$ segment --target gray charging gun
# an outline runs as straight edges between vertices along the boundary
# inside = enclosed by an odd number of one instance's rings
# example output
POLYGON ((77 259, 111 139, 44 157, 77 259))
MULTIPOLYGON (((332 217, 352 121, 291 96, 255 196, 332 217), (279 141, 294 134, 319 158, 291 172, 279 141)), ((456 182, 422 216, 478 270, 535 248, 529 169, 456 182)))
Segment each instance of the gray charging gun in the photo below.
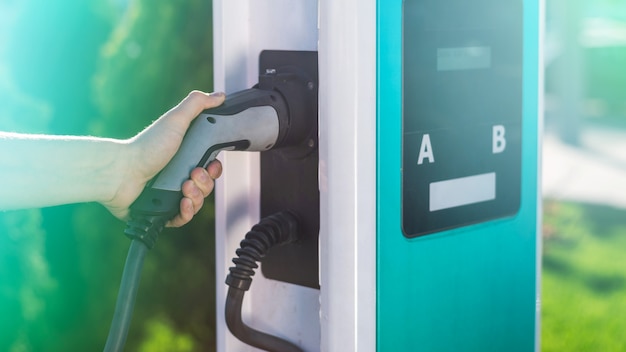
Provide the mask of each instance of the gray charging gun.
POLYGON ((163 217, 165 221, 178 213, 180 201, 182 197, 181 188, 182 183, 187 180, 192 169, 196 167, 206 167, 222 150, 255 151, 264 151, 280 144, 287 130, 288 122, 288 112, 283 98, 278 93, 253 88, 235 93, 229 96, 221 106, 203 111, 192 123, 178 151, 165 168, 154 178, 150 181, 140 196, 131 207, 131 214, 136 215, 163 217))
POLYGON ((306 140, 312 128, 310 119, 305 119, 300 112, 310 109, 311 100, 309 96, 313 90, 312 81, 295 69, 288 67, 271 70, 260 75, 259 83, 256 87, 228 95, 225 101, 221 106, 203 111, 194 121, 188 130, 178 151, 165 168, 149 182, 142 193, 131 206, 131 218, 125 231, 126 236, 143 241, 149 248, 153 246, 162 227, 168 220, 178 213, 182 194, 181 187, 194 167, 206 167, 222 150, 253 151, 263 151, 282 147, 296 149, 306 140))

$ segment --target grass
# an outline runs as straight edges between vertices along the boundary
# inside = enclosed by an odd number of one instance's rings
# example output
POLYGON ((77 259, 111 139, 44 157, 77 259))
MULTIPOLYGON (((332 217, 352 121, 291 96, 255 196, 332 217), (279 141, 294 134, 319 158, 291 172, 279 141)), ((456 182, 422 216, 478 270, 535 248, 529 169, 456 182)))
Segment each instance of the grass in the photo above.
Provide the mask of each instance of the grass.
POLYGON ((549 201, 545 204, 542 291, 542 351, 626 351, 626 268, 626 211, 607 207, 549 201))

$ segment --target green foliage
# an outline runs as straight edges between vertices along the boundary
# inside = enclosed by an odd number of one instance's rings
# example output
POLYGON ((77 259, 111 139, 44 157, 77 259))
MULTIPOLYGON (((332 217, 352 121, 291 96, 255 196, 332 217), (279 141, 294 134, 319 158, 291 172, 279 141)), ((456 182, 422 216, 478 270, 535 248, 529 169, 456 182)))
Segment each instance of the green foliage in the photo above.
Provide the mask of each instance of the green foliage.
POLYGON ((160 319, 151 319, 146 326, 146 340, 140 347, 138 351, 143 352, 185 352, 194 351, 194 340, 187 334, 180 334, 175 332, 168 321, 160 319))
MULTIPOLYGON (((46 242, 48 234, 43 225, 43 218, 41 210, 24 210, 16 211, 0 212, 0 350, 23 351, 32 350, 34 346, 31 337, 35 336, 40 339, 50 338, 51 329, 39 322, 44 321, 49 302, 45 299, 55 292, 58 283, 51 274, 46 255, 46 242)), ((26 94, 14 81, 11 73, 5 63, 0 62, 0 130, 43 133, 48 131, 51 118, 51 107, 46 102, 26 94)))
POLYGON ((559 56, 552 62, 548 62, 545 74, 545 91, 556 96, 562 93, 562 84, 580 84, 585 106, 582 116, 590 122, 614 125, 621 127, 626 126, 626 101, 622 92, 626 89, 626 72, 622 68, 626 59, 626 47, 623 34, 626 27, 626 7, 621 0, 592 0, 564 2, 555 0, 548 0, 546 4, 547 29, 546 52, 559 52, 559 56), (561 77, 560 68, 573 62, 580 62, 580 73, 572 72, 571 76, 561 77), (567 46, 567 42, 580 45, 567 46), (583 82, 573 81, 579 79, 583 82))
POLYGON ((55 282, 50 275, 49 270, 44 254, 44 246, 46 235, 42 228, 42 217, 40 211, 36 210, 7 212, 0 215, 0 226, 3 230, 0 239, 0 277, 2 281, 0 285, 0 318, 0 345, 1 349, 28 350, 30 345, 27 335, 47 336, 49 332, 44 325, 32 324, 43 317, 47 302, 43 298, 55 288, 55 282))
POLYGON ((95 99, 102 113, 102 118, 92 122, 92 133, 116 137, 128 137, 144 127, 151 121, 180 101, 192 89, 210 90, 212 83, 212 47, 211 4, 207 1, 175 1, 161 2, 157 5, 150 1, 138 0, 130 2, 129 7, 108 41, 102 48, 99 69, 94 81, 95 85, 95 99))
POLYGON ((28 95, 21 91, 16 85, 7 67, 0 63, 0 130, 5 131, 39 133, 43 133, 47 132, 49 123, 51 118, 51 107, 47 104, 28 95))
POLYGON ((585 86, 587 98, 588 97, 602 102, 601 116, 595 116, 602 118, 601 122, 617 124, 619 126, 626 126, 626 100, 623 93, 626 88, 626 74, 622 68, 625 61, 626 63, 626 47, 618 46, 610 47, 589 48, 584 51, 585 71, 585 86))
POLYGON ((626 336, 622 333, 626 328, 626 302, 623 298, 626 293, 626 272, 624 268, 624 248, 626 248, 626 211, 604 207, 565 203, 548 202, 546 208, 544 226, 544 244, 542 290, 542 351, 626 351, 626 336))
MULTIPOLYGON (((25 0, 20 3, 7 51, 0 47, 0 53, 11 53, 0 58, 0 129, 33 133, 87 134, 126 138, 134 135, 182 99, 192 89, 210 91, 212 83, 212 2, 204 0, 154 2, 150 0, 73 2, 52 2, 45 0, 25 0)), ((106 340, 129 242, 123 235, 124 224, 98 204, 81 204, 37 210, 0 213, 0 351, 82 351, 101 350, 106 340)), ((213 218, 213 201, 210 197, 201 213, 185 228, 165 230, 155 248, 147 256, 126 350, 211 351, 215 349, 215 310, 213 218)))

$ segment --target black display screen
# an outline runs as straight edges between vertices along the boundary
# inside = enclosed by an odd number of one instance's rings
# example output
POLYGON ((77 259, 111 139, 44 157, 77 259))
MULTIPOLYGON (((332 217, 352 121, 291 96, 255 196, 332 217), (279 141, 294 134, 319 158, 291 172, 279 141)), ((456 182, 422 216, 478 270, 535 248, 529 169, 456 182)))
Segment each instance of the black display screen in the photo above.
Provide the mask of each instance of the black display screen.
POLYGON ((521 180, 523 23, 523 4, 521 0, 510 1, 504 0, 405 0, 403 7, 403 97, 402 226, 405 236, 413 237, 512 215, 519 211, 521 180))

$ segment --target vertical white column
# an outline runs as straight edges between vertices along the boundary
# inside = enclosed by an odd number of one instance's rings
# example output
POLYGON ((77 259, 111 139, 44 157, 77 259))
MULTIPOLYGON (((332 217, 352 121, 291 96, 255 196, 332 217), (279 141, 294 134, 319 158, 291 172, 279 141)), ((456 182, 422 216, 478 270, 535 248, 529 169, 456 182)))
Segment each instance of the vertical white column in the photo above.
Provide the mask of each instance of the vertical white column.
POLYGON ((542 184, 542 156, 544 116, 545 107, 544 102, 545 90, 544 92, 545 72, 546 65, 545 58, 545 36, 546 14, 546 4, 545 0, 538 0, 539 16, 538 27, 539 25, 539 34, 538 65, 539 69, 538 86, 538 108, 537 115, 539 120, 538 125, 538 134, 537 143, 538 157, 537 178, 538 182, 537 193, 537 208, 536 251, 536 300, 535 323, 535 352, 541 351, 541 313, 542 279, 543 229, 542 225, 543 213, 542 184))
POLYGON ((322 351, 355 351, 364 352, 376 350, 376 0, 320 0, 320 29, 319 52, 320 82, 320 174, 321 218, 320 251, 322 351))
MULTIPOLYGON (((321 297, 318 291, 265 279, 258 273, 245 303, 244 319, 257 328, 293 340, 309 351, 374 351, 376 347, 376 206, 376 0, 320 1, 320 51, 320 184, 321 200, 320 267, 321 297)), ((215 61, 215 87, 228 93, 247 88, 256 81, 258 54, 263 49, 317 50, 317 1, 284 1, 214 0, 215 61)), ((258 156, 240 153, 225 153, 221 158, 225 170, 216 190, 217 262, 217 310, 222 312, 226 288, 223 282, 230 260, 242 236, 258 219, 258 156)), ((242 351, 250 349, 237 341, 227 332, 222 315, 218 314, 218 351, 242 351)))
MULTIPOLYGON (((214 44, 214 67, 215 89, 229 93, 248 88, 257 82, 259 53, 264 49, 283 50, 317 50, 317 0, 213 0, 214 44)), ((253 351, 256 350, 240 342, 230 334, 225 324, 223 313, 227 288, 224 281, 236 249, 246 233, 259 219, 259 161, 258 154, 236 152, 225 152, 220 157, 224 170, 223 176, 218 180, 216 191, 216 211, 217 351, 253 351)), ((258 269, 251 289, 246 295, 243 309, 244 321, 253 327, 296 343, 307 351, 317 351, 320 347, 319 291, 266 279, 258 269)))

